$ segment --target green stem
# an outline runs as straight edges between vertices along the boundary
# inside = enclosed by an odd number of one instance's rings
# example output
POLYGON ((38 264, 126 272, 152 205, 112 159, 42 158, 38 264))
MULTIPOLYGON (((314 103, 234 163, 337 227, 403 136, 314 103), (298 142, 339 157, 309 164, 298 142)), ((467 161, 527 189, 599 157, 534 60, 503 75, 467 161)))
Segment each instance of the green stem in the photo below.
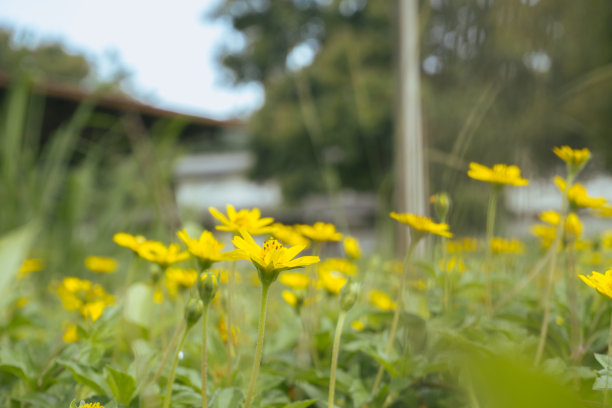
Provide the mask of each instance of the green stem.
POLYGON ((485 272, 486 280, 486 300, 487 310, 490 315, 492 312, 492 299, 493 293, 491 273, 492 273, 492 255, 491 242, 494 236, 494 232, 496 213, 497 202, 500 191, 500 187, 496 185, 493 185, 488 204, 486 227, 486 234, 487 248, 485 262, 486 268, 485 272))
POLYGON ((578 297, 577 290, 576 259, 575 240, 572 239, 567 246, 567 262, 566 285, 567 299, 568 297, 570 332, 570 344, 571 358, 578 362, 582 355, 582 345, 583 339, 578 314, 578 297))
MULTIPOLYGON (((318 305, 316 300, 317 296, 318 276, 318 263, 310 266, 311 270, 311 282, 308 291, 308 299, 305 303, 309 305, 310 312, 309 321, 311 336, 308 337, 308 345, 311 355, 312 363, 315 368, 319 368, 319 360, 317 351, 312 337, 317 330, 318 316, 318 305)), ((322 246, 322 242, 314 241, 313 245, 312 256, 320 256, 322 246)))
MULTIPOLYGON (((612 358, 612 314, 611 317, 610 326, 609 330, 608 349, 608 356, 611 360, 612 358)), ((607 406, 608 402, 608 391, 609 391, 607 382, 609 377, 610 376, 606 375, 606 387, 604 391, 604 406, 607 406)))
POLYGON ((338 359, 339 350, 340 342, 344 321, 346 316, 346 312, 341 311, 339 315, 336 330, 333 346, 331 367, 329 389, 328 408, 334 408, 334 395, 335 389, 336 371, 338 359))
POLYGON ((168 381, 166 393, 164 400, 163 408, 169 408, 171 399, 172 388, 174 383, 177 365, 178 365, 179 355, 184 345, 189 329, 184 331, 176 351, 172 366, 171 372, 168 381))
MULTIPOLYGON (((387 355, 391 352, 395 337, 398 325, 400 313, 400 310, 403 306, 403 294, 406 282, 407 271, 410 259, 414 250, 420 239, 412 239, 407 253, 403 262, 402 274, 400 276, 400 281, 397 299, 397 305, 394 312, 391 329, 385 351, 387 355)), ((380 365, 372 390, 370 395, 374 395, 378 389, 384 372, 384 366, 380 365)))
POLYGON ((202 344, 201 367, 201 386, 202 408, 207 408, 208 404, 207 403, 207 335, 209 303, 204 304, 202 319, 202 344))
POLYGON ((232 359, 231 351, 233 343, 232 326, 232 301, 233 283, 233 279, 236 267, 236 262, 234 261, 228 275, 227 288, 226 320, 227 340, 227 357, 226 380, 226 386, 229 386, 231 383, 232 359))
POLYGON ((245 403, 244 408, 249 408, 253 395, 260 366, 263 347, 264 334, 266 317, 268 294, 270 286, 270 283, 262 283, 261 301, 259 321, 258 331, 258 335, 252 372, 245 403))
POLYGON ((170 343, 166 350, 158 368, 155 374, 152 383, 156 383, 159 378, 164 367, 171 353, 171 352, 175 345, 181 332, 185 327, 186 323, 184 319, 182 319, 180 324, 176 328, 170 343))

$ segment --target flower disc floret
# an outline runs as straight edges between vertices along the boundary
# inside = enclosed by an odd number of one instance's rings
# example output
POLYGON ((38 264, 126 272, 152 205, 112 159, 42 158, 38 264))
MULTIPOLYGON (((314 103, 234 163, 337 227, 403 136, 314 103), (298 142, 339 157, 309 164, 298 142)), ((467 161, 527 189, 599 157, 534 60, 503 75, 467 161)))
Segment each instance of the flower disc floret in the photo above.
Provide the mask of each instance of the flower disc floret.
POLYGON ((411 227, 413 231, 415 231, 434 234, 449 238, 453 236, 449 229, 449 225, 445 223, 436 223, 429 218, 408 213, 401 213, 391 212, 390 217, 398 221, 411 227))
POLYGON ((238 211, 231 205, 227 203, 227 216, 222 213, 213 207, 209 207, 209 211, 214 217, 223 224, 215 228, 218 230, 227 231, 237 233, 242 229, 246 230, 249 234, 254 235, 266 234, 271 232, 270 223, 271 225, 274 220, 270 217, 261 218, 261 212, 258 208, 248 209, 242 209, 238 211))
POLYGON ((276 280, 280 272, 301 267, 310 265, 316 263, 320 260, 318 256, 306 256, 295 258, 304 248, 303 246, 293 246, 289 248, 284 247, 281 243, 272 238, 264 242, 262 246, 258 245, 247 231, 241 230, 241 236, 235 236, 233 240, 234 245, 239 249, 234 252, 236 259, 250 260, 257 269, 260 280, 262 284, 270 284, 276 280))
POLYGON ((514 165, 496 164, 491 168, 471 161, 468 172, 468 176, 473 179, 488 182, 499 186, 504 185, 523 186, 528 184, 528 180, 521 177, 519 167, 514 165))

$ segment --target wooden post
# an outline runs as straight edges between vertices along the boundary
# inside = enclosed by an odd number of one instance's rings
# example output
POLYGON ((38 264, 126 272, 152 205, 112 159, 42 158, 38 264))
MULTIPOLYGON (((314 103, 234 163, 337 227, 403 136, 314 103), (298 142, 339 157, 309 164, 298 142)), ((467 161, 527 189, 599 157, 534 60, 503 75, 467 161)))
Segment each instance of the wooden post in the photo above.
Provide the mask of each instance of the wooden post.
MULTIPOLYGON (((398 99, 396 114, 396 124, 394 157, 395 169, 395 189, 396 211, 413 213, 419 215, 427 215, 426 178, 421 115, 420 86, 419 32, 418 23, 418 0, 398 0, 398 28, 399 32, 398 45, 398 99)), ((400 254, 404 254, 409 243, 409 228, 398 228, 397 243, 397 249, 400 254)), ((423 247, 419 244, 420 248, 415 249, 417 254, 423 254, 423 247)))

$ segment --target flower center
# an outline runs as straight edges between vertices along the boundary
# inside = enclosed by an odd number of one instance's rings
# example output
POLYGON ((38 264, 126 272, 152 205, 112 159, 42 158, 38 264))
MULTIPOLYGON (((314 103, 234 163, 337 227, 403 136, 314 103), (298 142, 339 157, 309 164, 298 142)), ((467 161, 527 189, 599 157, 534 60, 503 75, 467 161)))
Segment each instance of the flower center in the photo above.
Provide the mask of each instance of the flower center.
POLYGON ((275 239, 271 237, 263 243, 264 256, 265 255, 269 253, 283 248, 283 245, 275 239))

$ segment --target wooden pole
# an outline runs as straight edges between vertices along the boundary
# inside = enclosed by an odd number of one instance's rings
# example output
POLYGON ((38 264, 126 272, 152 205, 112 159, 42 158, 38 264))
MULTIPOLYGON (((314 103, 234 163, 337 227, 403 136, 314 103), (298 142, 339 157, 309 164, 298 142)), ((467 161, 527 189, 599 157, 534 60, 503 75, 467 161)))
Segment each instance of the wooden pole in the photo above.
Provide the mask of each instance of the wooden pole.
MULTIPOLYGON (((398 0, 398 26, 399 30, 398 47, 398 81, 399 87, 396 117, 396 127, 394 156, 395 170, 395 196, 397 212, 407 212, 419 215, 427 215, 426 196, 426 177, 421 114, 420 87, 420 71, 418 13, 418 0, 398 0)), ((397 249, 400 254, 405 253, 409 240, 409 228, 398 228, 397 243, 397 249)), ((420 248, 415 249, 417 254, 423 254, 423 246, 419 244, 420 248)))

